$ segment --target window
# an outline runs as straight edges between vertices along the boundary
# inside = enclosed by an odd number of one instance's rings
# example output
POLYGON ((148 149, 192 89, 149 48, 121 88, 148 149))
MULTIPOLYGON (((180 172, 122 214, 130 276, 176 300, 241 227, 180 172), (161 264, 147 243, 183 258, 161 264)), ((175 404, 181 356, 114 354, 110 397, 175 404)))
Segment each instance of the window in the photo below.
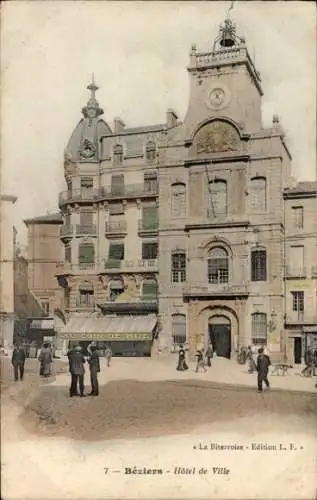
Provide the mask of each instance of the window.
POLYGON ((228 255, 225 249, 220 247, 216 247, 211 249, 209 253, 208 260, 208 282, 211 284, 219 284, 228 283, 229 279, 229 262, 228 255))
POLYGON ((142 217, 143 229, 157 229, 158 225, 158 211, 157 207, 153 206, 149 206, 151 207, 143 207, 142 212, 142 217))
POLYGON ((124 260, 124 243, 110 243, 109 248, 109 260, 124 260))
POLYGON ((88 281, 84 281, 79 284, 79 294, 77 302, 78 307, 90 307, 94 306, 94 289, 92 284, 88 281))
POLYGON ((83 243, 79 245, 79 264, 92 264, 95 262, 95 258, 94 245, 91 243, 83 243))
POLYGON ((115 165, 118 165, 123 163, 123 146, 119 144, 117 144, 114 148, 113 152, 114 154, 114 161, 115 165))
POLYGON ((258 249, 260 250, 253 250, 251 253, 251 281, 266 281, 267 279, 267 265, 266 250, 262 249, 258 249))
POLYGON ((115 302, 120 295, 124 292, 124 283, 123 281, 120 277, 112 280, 111 281, 109 286, 110 296, 110 300, 111 302, 115 302))
POLYGON ((83 198, 92 198, 93 192, 93 178, 91 177, 82 177, 81 180, 81 194, 83 198))
POLYGON ((263 177, 256 177, 251 179, 250 192, 250 204, 252 212, 266 212, 267 204, 266 200, 267 196, 266 189, 267 191, 266 183, 266 179, 263 177))
POLYGON ((86 227, 91 227, 93 223, 93 212, 87 211, 84 211, 80 212, 80 225, 86 227))
POLYGON ((144 188, 145 192, 152 193, 157 193, 158 182, 157 181, 157 173, 155 172, 149 172, 144 174, 144 188))
POLYGON ((146 158, 148 161, 152 161, 155 160, 156 154, 156 146, 154 142, 152 141, 148 141, 145 149, 146 158))
POLYGON ((297 316, 298 320, 303 320, 304 314, 304 291, 293 291, 291 292, 292 296, 292 310, 297 313, 297 316))
POLYGON ((156 242, 150 242, 146 243, 142 243, 142 259, 145 260, 149 259, 152 260, 157 259, 158 251, 158 243, 156 242))
POLYGON ((111 193, 113 194, 120 195, 124 194, 124 176, 123 174, 119 174, 117 175, 112 175, 111 180, 111 193))
POLYGON ((303 225, 304 221, 303 219, 304 215, 303 212, 303 208, 302 206, 298 206, 296 207, 292 207, 292 218, 293 228, 298 229, 303 229, 303 225))
POLYGON ((69 245, 65 245, 65 262, 70 263, 71 263, 72 257, 71 246, 69 245))
POLYGON ((185 184, 181 183, 177 183, 172 185, 172 191, 171 196, 172 194, 171 205, 171 213, 172 217, 184 217, 186 213, 186 188, 185 184))
POLYGON ((221 215, 227 215, 227 185, 226 181, 220 180, 216 180, 209 183, 209 203, 208 212, 209 216, 214 217, 221 215))
POLYGON ((267 315, 264 313, 254 313, 251 315, 252 321, 252 334, 251 332, 252 343, 255 345, 260 344, 265 345, 267 342, 267 315))
POLYGON ((175 283, 185 282, 186 280, 186 256, 185 252, 173 252, 171 258, 171 274, 172 282, 175 283))
POLYGON ((174 345, 181 345, 185 344, 186 340, 186 316, 182 314, 175 314, 173 315, 172 316, 172 336, 174 345))
POLYGON ((144 301, 145 300, 149 299, 150 300, 156 299, 158 294, 158 285, 155 279, 153 278, 148 278, 143 280, 142 289, 142 293, 144 301))
POLYGON ((43 310, 46 314, 49 314, 50 312, 50 306, 49 299, 42 299, 41 302, 41 306, 43 310))

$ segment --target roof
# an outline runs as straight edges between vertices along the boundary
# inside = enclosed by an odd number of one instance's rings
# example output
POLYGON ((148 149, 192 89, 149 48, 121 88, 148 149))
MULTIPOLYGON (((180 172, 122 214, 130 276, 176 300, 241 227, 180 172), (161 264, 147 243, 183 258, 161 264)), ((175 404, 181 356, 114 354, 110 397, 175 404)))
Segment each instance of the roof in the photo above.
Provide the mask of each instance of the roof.
POLYGON ((313 194, 317 194, 317 181, 305 181, 297 183, 295 186, 288 188, 287 187, 284 191, 284 195, 290 195, 313 194))
POLYGON ((1 195, 0 197, 0 201, 6 201, 14 203, 17 201, 17 197, 12 195, 1 195))
POLYGON ((29 219, 25 219, 24 222, 26 225, 31 224, 51 224, 49 223, 57 224, 61 224, 62 222, 62 217, 60 213, 52 213, 54 214, 49 214, 29 219))
POLYGON ((156 315, 140 316, 118 316, 96 317, 95 315, 83 316, 72 315, 65 327, 60 330, 60 337, 72 340, 106 340, 135 341, 152 340, 153 331, 156 325, 157 321, 156 315))
POLYGON ((130 134, 135 133, 145 133, 153 131, 154 132, 160 131, 165 129, 166 128, 166 124, 155 124, 157 125, 138 126, 140 127, 125 128, 121 134, 120 135, 130 134))

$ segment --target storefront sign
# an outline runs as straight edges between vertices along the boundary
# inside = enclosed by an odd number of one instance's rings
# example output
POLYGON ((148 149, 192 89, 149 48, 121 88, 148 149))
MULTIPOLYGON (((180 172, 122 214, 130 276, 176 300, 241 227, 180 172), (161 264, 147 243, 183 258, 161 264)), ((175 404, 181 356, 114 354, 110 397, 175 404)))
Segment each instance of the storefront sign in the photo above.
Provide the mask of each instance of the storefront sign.
POLYGON ((152 333, 117 333, 103 332, 97 333, 77 332, 79 333, 73 332, 70 333, 66 332, 61 332, 60 338, 71 340, 104 341, 152 341, 152 333))

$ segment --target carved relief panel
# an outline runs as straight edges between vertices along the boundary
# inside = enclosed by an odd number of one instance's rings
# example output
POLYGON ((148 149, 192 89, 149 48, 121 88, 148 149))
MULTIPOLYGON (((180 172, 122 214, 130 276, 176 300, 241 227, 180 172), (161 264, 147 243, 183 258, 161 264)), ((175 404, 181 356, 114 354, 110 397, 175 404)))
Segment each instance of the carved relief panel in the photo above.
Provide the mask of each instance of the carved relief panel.
POLYGON ((195 136, 194 143, 194 147, 197 154, 238 151, 240 148, 240 137, 236 129, 230 124, 220 120, 216 120, 202 127, 195 136))

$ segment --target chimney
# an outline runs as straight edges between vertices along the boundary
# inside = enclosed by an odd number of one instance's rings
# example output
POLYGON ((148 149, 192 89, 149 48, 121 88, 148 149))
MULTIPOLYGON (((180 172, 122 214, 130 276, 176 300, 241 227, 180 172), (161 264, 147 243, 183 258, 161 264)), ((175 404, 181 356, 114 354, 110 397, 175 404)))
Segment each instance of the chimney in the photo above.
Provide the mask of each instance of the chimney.
POLYGON ((120 134, 123 133, 125 126, 125 125, 121 118, 115 118, 114 121, 114 135, 120 134))
POLYGON ((167 128, 172 128, 176 126, 178 117, 175 111, 171 109, 168 109, 166 114, 166 118, 167 128))

